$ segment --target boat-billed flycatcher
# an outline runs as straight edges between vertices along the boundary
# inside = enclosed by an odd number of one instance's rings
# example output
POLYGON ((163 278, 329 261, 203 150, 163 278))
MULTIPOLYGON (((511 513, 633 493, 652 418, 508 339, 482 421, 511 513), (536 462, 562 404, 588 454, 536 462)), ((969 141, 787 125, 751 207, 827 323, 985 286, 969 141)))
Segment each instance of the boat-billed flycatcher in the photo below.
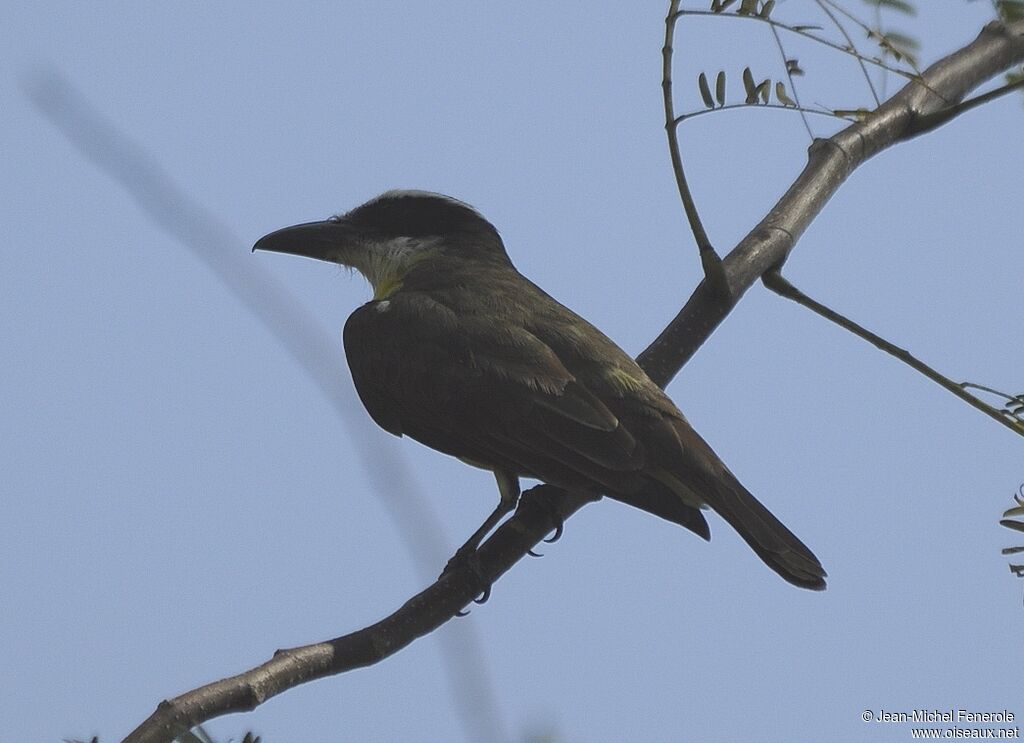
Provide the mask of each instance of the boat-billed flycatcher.
POLYGON ((316 258, 358 269, 373 285, 374 298, 351 314, 344 328, 344 347, 357 392, 373 420, 391 434, 409 436, 430 447, 495 472, 499 487, 500 505, 460 551, 475 550, 481 540, 517 504, 520 475, 536 478, 566 489, 603 494, 686 527, 707 540, 711 534, 700 508, 708 506, 727 520, 768 566, 794 585, 823 590, 826 573, 813 553, 742 486, 666 395, 626 353, 596 328, 552 298, 515 269, 494 226, 468 204, 442 195, 418 191, 389 191, 341 216, 285 228, 261 238, 253 248, 316 258))

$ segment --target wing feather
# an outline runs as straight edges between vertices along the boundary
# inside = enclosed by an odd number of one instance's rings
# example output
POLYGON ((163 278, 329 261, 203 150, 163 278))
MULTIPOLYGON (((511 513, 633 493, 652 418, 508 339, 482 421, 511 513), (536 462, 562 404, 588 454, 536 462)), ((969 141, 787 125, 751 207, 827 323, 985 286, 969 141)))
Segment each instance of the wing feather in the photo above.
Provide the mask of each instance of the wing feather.
POLYGON ((401 292, 382 302, 371 302, 354 312, 345 326, 344 343, 355 386, 370 415, 380 426, 397 435, 407 434, 434 448, 468 459, 480 459, 481 453, 490 453, 482 462, 504 464, 513 459, 518 472, 540 477, 550 470, 575 472, 573 486, 604 484, 614 472, 637 472, 643 465, 643 449, 602 400, 578 381, 548 346, 524 328, 496 327, 473 317, 461 317, 426 295, 401 292))

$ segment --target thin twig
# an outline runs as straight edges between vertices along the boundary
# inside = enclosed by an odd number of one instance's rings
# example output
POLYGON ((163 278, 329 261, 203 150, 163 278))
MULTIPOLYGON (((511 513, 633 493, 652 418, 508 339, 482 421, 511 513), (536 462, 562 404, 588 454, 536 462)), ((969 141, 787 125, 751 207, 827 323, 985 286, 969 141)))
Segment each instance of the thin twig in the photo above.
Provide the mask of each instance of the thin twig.
POLYGON ((725 297, 729 295, 728 283, 722 268, 720 257, 714 249, 703 226, 690 189, 686 180, 678 140, 678 127, 680 120, 675 116, 672 83, 672 63, 675 26, 679 15, 678 8, 680 0, 671 0, 665 23, 665 36, 663 48, 663 74, 662 85, 665 116, 665 127, 667 136, 671 162, 679 193, 690 228, 696 242, 705 276, 710 286, 725 297))
MULTIPOLYGON (((817 5, 829 18, 843 37, 844 37, 851 48, 855 48, 855 43, 840 21, 824 2, 823 0, 816 0, 817 5)), ((857 56, 857 60, 871 93, 876 107, 880 105, 881 101, 863 59, 857 56)))
POLYGON ((1003 413, 966 391, 963 384, 952 381, 905 350, 892 344, 883 338, 813 299, 795 287, 777 271, 773 270, 765 273, 762 277, 763 284, 774 292, 803 306, 865 340, 886 353, 901 361, 964 401, 1010 429, 1019 435, 1024 435, 1024 421, 1011 421, 1003 413))
POLYGON ((961 386, 978 390, 989 393, 1002 398, 1008 402, 1017 401, 1024 403, 1024 400, 1021 395, 1012 395, 990 387, 970 382, 962 382, 961 386))
POLYGON ((793 97, 797 109, 800 113, 801 119, 811 140, 814 140, 814 134, 811 128, 807 117, 807 113, 801 103, 794 76, 790 70, 785 50, 779 32, 773 24, 770 28, 777 47, 783 62, 783 68, 787 78, 793 97))
POLYGON ((876 57, 870 57, 859 52, 855 48, 847 47, 820 36, 772 19, 753 15, 741 15, 730 13, 715 13, 711 11, 685 10, 678 10, 676 15, 699 16, 709 16, 717 18, 731 18, 765 23, 793 34, 807 38, 824 46, 854 57, 866 63, 911 80, 916 80, 920 75, 893 66, 876 57))
MULTIPOLYGON (((823 0, 829 5, 859 27, 870 36, 873 34, 885 40, 886 35, 881 28, 881 4, 875 5, 876 13, 876 21, 875 28, 873 29, 850 12, 832 0, 823 0)), ((920 69, 912 59, 905 54, 902 54, 906 61, 913 71, 915 75, 920 76, 920 69)))
POLYGON ((708 114, 725 111, 740 109, 748 110, 753 109, 781 110, 789 112, 800 111, 804 113, 824 116, 849 122, 859 120, 859 117, 829 110, 789 106, 776 103, 748 103, 744 102, 728 104, 709 109, 702 109, 678 116, 674 123, 678 125, 684 121, 708 114))
POLYGON ((932 130, 944 124, 953 118, 967 111, 1024 87, 1024 78, 1018 80, 975 97, 955 104, 934 112, 919 116, 915 119, 908 131, 909 136, 916 136, 932 130))

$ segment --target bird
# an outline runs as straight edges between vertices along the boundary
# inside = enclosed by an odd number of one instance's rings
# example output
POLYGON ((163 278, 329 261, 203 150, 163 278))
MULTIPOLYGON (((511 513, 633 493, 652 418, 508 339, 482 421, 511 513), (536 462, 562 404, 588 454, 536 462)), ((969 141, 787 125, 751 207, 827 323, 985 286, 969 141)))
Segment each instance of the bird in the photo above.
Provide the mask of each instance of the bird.
POLYGON ((518 504, 521 477, 533 478, 567 490, 612 498, 679 525, 709 541, 711 532, 702 510, 709 508, 731 525, 768 567, 797 587, 824 590, 827 575, 816 555, 742 485, 664 392, 627 353, 593 325, 542 290, 514 267, 497 229, 477 209, 451 196, 420 190, 390 190, 345 213, 280 229, 258 239, 252 250, 290 254, 338 264, 360 272, 373 287, 372 299, 355 310, 344 324, 343 343, 354 386, 368 414, 381 428, 495 473, 500 503, 455 555, 472 554, 486 536, 518 504))

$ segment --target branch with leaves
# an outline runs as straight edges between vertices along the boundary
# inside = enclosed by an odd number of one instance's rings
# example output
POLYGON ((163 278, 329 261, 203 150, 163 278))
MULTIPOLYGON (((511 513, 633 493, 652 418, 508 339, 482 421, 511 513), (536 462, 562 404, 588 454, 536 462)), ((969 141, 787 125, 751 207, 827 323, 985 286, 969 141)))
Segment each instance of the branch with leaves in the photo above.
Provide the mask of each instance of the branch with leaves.
MULTIPOLYGON (((711 264, 707 256, 717 257, 702 226, 686 182, 679 150, 677 129, 682 122, 697 115, 750 106, 765 108, 795 108, 799 110, 810 133, 805 114, 814 113, 865 120, 872 114, 867 109, 845 110, 817 110, 804 108, 789 98, 781 81, 775 84, 776 105, 770 103, 771 78, 756 82, 749 66, 742 72, 745 100, 739 104, 726 104, 726 76, 724 71, 718 71, 713 98, 705 72, 698 75, 698 89, 707 110, 675 117, 672 100, 666 99, 665 107, 670 149, 678 186, 698 245, 708 281, 715 292, 728 296, 720 263, 711 264)), ((970 392, 971 388, 993 391, 967 382, 955 382, 902 349, 808 296, 786 280, 777 268, 763 274, 762 279, 766 287, 786 298, 796 302, 863 339, 919 372, 969 404, 1018 434, 1024 435, 1024 424, 1017 409, 1012 414, 994 407, 970 392)), ((909 53, 897 51, 897 43, 877 29, 858 19, 831 0, 815 0, 848 42, 848 47, 841 51, 858 59, 873 96, 877 94, 863 65, 866 58, 857 51, 836 13, 855 23, 882 47, 884 53, 911 65, 915 74, 900 72, 947 104, 934 110, 920 113, 903 133, 906 139, 932 130, 967 111, 1018 89, 1024 89, 1024 77, 1011 78, 1006 85, 968 100, 951 102, 930 86, 917 69, 915 60, 909 53)), ((733 14, 725 13, 734 0, 713 0, 710 11, 679 11, 677 1, 672 3, 668 14, 665 49, 671 52, 676 22, 686 15, 717 15, 759 19, 769 25, 786 67, 786 73, 795 96, 794 75, 802 73, 796 60, 788 58, 779 36, 779 28, 810 37, 816 43, 833 46, 830 42, 807 32, 812 26, 783 24, 771 19, 773 0, 754 0, 743 2, 733 14)), ((1024 0, 1008 0, 1004 5, 997 0, 996 9, 1001 17, 1024 23, 1024 0)), ((913 7, 899 0, 867 0, 877 7, 892 7, 904 13, 913 12, 913 7)), ((666 65, 664 89, 671 92, 670 68, 666 65)), ((914 46, 917 42, 900 36, 902 47, 914 46)), ((880 60, 868 60, 880 64, 880 60)))
MULTIPOLYGON (((1024 523, 1010 517, 1024 517, 1024 484, 1022 484, 1014 496, 1015 506, 1005 511, 999 524, 1016 532, 1024 532, 1024 523)), ((1024 564, 1009 563, 1009 569, 1017 578, 1024 578, 1024 564)), ((1003 548, 1000 552, 1004 555, 1018 554, 1024 552, 1024 545, 1003 548)), ((1017 400, 1024 400, 1024 396, 1017 396, 1017 400)))
POLYGON ((814 0, 817 6, 843 39, 840 43, 822 36, 823 27, 814 23, 789 23, 777 20, 773 15, 776 5, 774 0, 745 0, 732 11, 735 0, 713 0, 710 10, 675 9, 669 14, 668 23, 673 24, 684 17, 712 16, 717 18, 759 21, 770 29, 782 59, 786 82, 768 77, 756 80, 750 67, 745 67, 740 76, 743 86, 743 98, 741 102, 726 103, 727 72, 720 70, 715 75, 715 93, 712 97, 706 73, 698 75, 698 90, 706 109, 688 112, 675 119, 676 123, 717 110, 728 110, 752 106, 798 110, 803 115, 812 114, 855 120, 867 115, 868 110, 863 108, 810 108, 800 105, 794 78, 805 73, 797 59, 788 55, 781 34, 804 38, 817 45, 853 58, 859 64, 876 106, 881 102, 867 69, 868 64, 890 74, 922 82, 915 55, 917 42, 908 36, 894 32, 883 32, 879 26, 871 26, 830 0, 814 0), (879 49, 879 55, 872 55, 860 50, 840 19, 840 15, 860 29, 879 49))

